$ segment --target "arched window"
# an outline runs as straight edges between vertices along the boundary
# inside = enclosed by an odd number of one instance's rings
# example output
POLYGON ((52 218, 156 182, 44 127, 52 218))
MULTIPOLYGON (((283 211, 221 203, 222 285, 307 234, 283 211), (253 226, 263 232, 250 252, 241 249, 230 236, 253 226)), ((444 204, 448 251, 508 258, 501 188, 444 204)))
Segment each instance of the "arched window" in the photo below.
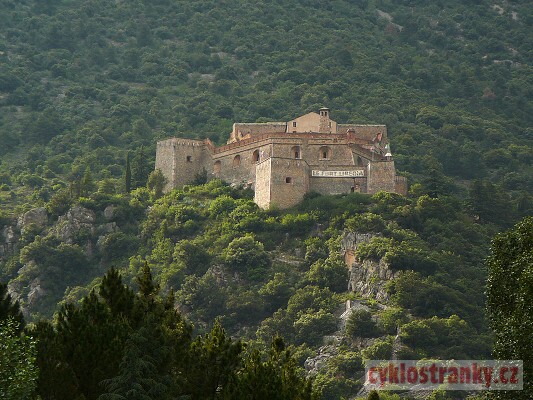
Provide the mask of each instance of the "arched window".
POLYGON ((217 161, 214 163, 213 172, 216 175, 220 174, 221 170, 221 161, 217 161))
POLYGON ((236 155, 233 160, 233 166, 239 166, 241 163, 241 159, 240 155, 236 155))
POLYGON ((255 163, 259 162, 260 160, 260 155, 259 150, 255 150, 252 155, 252 162, 255 163))
POLYGON ((291 149, 291 158, 297 159, 301 159, 301 151, 300 146, 293 146, 291 149))
POLYGON ((322 146, 319 150, 319 159, 322 160, 329 160, 331 157, 331 150, 330 148, 326 146, 322 146))

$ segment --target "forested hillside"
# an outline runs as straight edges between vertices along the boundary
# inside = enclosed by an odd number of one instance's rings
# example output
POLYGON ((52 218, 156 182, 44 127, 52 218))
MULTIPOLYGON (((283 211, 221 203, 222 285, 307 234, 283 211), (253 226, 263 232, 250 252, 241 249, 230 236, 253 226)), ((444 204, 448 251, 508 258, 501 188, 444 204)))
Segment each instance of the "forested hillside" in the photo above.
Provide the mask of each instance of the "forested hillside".
MULTIPOLYGON (((461 359, 490 357, 492 340, 485 315, 485 261, 492 236, 533 212, 532 15, 528 1, 409 1, 365 0, 205 1, 3 0, 0 7, 0 280, 0 323, 0 334, 18 336, 22 328, 1 322, 8 314, 23 322, 10 297, 18 299, 26 321, 28 359, 27 373, 43 399, 122 398, 134 381, 145 398, 249 398, 254 383, 261 395, 282 399, 355 398, 361 386, 364 359, 435 357, 461 359), (209 138, 221 145, 226 141, 233 122, 285 121, 325 105, 332 110, 332 118, 341 123, 386 123, 398 171, 410 180, 408 197, 391 194, 331 196, 308 195, 300 206, 286 211, 258 209, 249 191, 198 175, 195 184, 163 195, 160 175, 152 172, 156 140, 171 136, 209 138), (210 369, 214 358, 221 360, 221 370, 210 369)), ((34 386, 22 384, 28 399, 34 386)))
POLYGON ((333 118, 340 122, 387 123, 399 169, 408 174, 423 175, 439 171, 458 180, 478 178, 493 182, 507 190, 532 193, 531 78, 531 14, 527 1, 496 2, 348 1, 221 2, 217 1, 138 1, 134 2, 4 0, 0 6, 0 139, 2 202, 9 206, 46 200, 67 181, 79 180, 88 166, 96 178, 119 178, 123 173, 126 151, 145 146, 148 159, 153 161, 155 140, 173 135, 207 137, 223 144, 234 121, 287 120, 324 105, 333 109, 333 118))

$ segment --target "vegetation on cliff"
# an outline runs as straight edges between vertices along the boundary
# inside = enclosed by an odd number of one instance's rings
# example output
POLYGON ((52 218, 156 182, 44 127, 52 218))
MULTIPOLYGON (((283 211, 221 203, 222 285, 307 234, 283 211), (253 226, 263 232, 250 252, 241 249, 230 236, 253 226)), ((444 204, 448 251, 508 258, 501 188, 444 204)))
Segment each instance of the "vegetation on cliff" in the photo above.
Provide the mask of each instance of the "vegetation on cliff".
MULTIPOLYGON (((531 15, 526 1, 431 2, 378 0, 321 2, 310 0, 276 2, 163 0, 129 2, 7 0, 0 3, 0 276, 34 325, 21 334, 22 317, 0 284, 0 320, 0 331, 27 364, 13 390, 17 397, 30 396, 37 364, 40 373, 37 388, 42 398, 165 398, 171 396, 249 398, 255 383, 257 396, 286 398, 311 397, 310 384, 301 374, 304 362, 315 394, 327 400, 354 395, 359 388, 363 360, 390 356, 474 358, 491 354, 491 336, 484 315, 485 266, 491 237, 533 211, 531 104, 531 15), (300 206, 286 211, 257 209, 248 191, 198 177, 196 184, 163 196, 160 176, 152 171, 156 140, 169 136, 206 137, 223 144, 234 121, 287 120, 322 106, 330 107, 337 122, 387 123, 397 167, 412 185, 408 197, 380 193, 376 195, 318 196, 311 193, 300 206), (381 294, 380 301, 347 291, 349 275, 340 251, 344 232, 370 233, 368 241, 357 245, 354 256, 364 266, 385 266, 395 277, 387 283, 370 276, 366 285, 381 294), (361 307, 347 318, 345 331, 338 317, 345 299, 361 307)), ((505 274, 497 274, 508 244, 502 237, 488 267, 495 270, 489 292, 497 354, 510 354, 498 332, 508 326, 498 313, 500 287, 508 287, 505 274)), ((527 311, 516 297, 516 314, 527 311)))

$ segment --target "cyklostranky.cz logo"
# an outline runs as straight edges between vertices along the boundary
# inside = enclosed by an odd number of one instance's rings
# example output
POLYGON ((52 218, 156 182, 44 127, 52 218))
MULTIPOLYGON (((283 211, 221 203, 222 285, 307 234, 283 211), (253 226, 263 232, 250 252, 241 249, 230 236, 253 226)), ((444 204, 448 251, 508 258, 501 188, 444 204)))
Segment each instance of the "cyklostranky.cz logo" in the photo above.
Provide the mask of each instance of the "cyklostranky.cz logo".
POLYGON ((368 360, 366 364, 366 378, 365 385, 368 390, 432 390, 436 389, 457 390, 523 390, 523 362, 519 360, 368 360))

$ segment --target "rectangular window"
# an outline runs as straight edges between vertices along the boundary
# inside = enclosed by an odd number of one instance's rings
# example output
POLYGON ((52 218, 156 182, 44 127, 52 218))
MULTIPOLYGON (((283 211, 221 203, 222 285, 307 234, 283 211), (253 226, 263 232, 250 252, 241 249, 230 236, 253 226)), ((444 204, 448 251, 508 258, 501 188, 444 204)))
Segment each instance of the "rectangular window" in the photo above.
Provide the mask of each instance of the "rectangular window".
POLYGON ((293 127, 296 127, 297 125, 297 123, 295 122, 293 122, 293 127))

